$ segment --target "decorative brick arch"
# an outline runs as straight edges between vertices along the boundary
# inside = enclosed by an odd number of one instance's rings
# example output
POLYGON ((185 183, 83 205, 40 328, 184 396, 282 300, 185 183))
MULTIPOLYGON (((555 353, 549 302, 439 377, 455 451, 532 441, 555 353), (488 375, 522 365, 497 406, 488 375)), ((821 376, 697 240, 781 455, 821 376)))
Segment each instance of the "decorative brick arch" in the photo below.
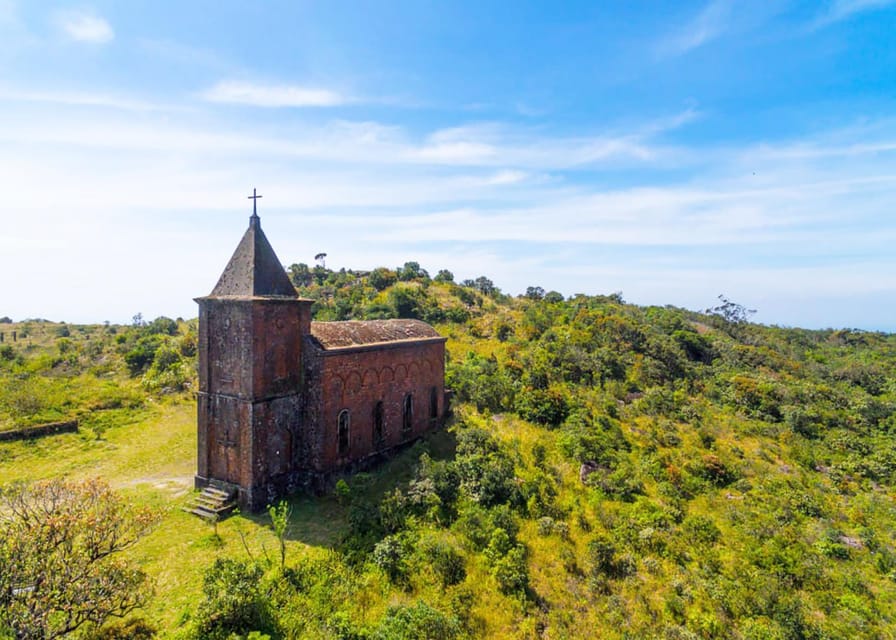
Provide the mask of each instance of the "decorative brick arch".
POLYGON ((409 377, 413 380, 419 380, 421 372, 421 369, 417 362, 411 362, 408 368, 408 373, 409 377))
POLYGON ((399 382, 404 381, 407 377, 407 367, 403 364, 398 364, 395 369, 395 381, 399 382))
POLYGON ((395 380, 395 373, 393 369, 389 366, 385 366, 381 369, 380 376, 380 383, 386 383, 391 382, 395 380))
POLYGON ((376 370, 372 368, 368 368, 365 372, 363 378, 363 386, 366 388, 370 388, 379 384, 379 376, 376 370))
POLYGON ((344 392, 345 386, 345 382, 342 377, 337 374, 333 374, 331 379, 329 383, 329 390, 333 398, 341 398, 344 392))
POLYGON ((357 393, 361 390, 362 382, 361 376, 356 371, 352 371, 346 376, 345 385, 345 395, 353 395, 357 393))

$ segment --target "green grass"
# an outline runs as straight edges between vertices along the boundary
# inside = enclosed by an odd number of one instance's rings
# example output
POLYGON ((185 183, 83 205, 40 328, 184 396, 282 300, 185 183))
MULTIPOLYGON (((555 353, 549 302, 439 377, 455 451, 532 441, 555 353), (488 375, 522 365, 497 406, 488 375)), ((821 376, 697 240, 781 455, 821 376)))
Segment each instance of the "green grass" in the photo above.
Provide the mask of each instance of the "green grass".
MULTIPOLYGON (((843 331, 814 332, 747 325, 728 326, 711 317, 680 310, 633 307, 611 297, 578 298, 560 303, 487 298, 479 304, 445 299, 454 290, 434 284, 425 289, 424 311, 467 304, 471 320, 438 325, 448 340, 448 378, 456 393, 457 432, 437 432, 363 478, 351 478, 352 507, 331 497, 295 496, 287 545, 287 565, 298 571, 314 570, 317 581, 297 588, 271 568, 264 578, 269 595, 293 637, 320 638, 347 623, 360 632, 375 630, 389 607, 422 601, 446 614, 468 599, 468 636, 509 638, 778 637, 880 638, 892 636, 896 606, 896 446, 896 336, 843 331), (502 593, 495 563, 479 541, 484 525, 487 540, 500 527, 519 531, 515 539, 526 548, 530 592, 502 593), (422 450, 437 459, 452 458, 456 436, 463 445, 458 461, 439 467, 456 471, 456 518, 420 509, 412 500, 431 500, 425 473, 409 486, 422 450), (438 579, 428 544, 437 539, 462 556, 467 579, 446 589, 438 579), (503 459, 511 462, 514 493, 489 509, 486 523, 474 489, 482 478, 502 487, 503 459), (410 567, 404 581, 395 581, 373 547, 388 535, 408 546, 401 552, 410 567), (531 404, 554 402, 558 392, 570 416, 542 420, 531 404), (470 435, 477 428, 495 441, 470 454, 470 435), (585 460, 599 465, 595 475, 583 485, 578 471, 585 460), (397 487, 401 496, 389 495, 380 519, 369 514, 397 487), (403 508, 407 517, 396 526, 395 510, 403 508)), ((164 395, 163 386, 142 384, 152 369, 128 373, 126 356, 151 337, 150 327, 96 329, 89 340, 75 326, 61 343, 59 325, 34 325, 33 343, 15 347, 23 357, 0 362, 0 403, 41 399, 40 384, 52 393, 46 411, 74 411, 82 420, 80 433, 0 445, 0 485, 16 479, 101 476, 135 502, 160 508, 164 516, 155 530, 127 553, 154 579, 155 595, 144 614, 169 639, 195 615, 204 571, 219 557, 279 559, 267 514, 240 515, 213 527, 179 510, 189 500, 195 464, 195 405, 190 394, 164 395), (15 398, 6 380, 36 379, 34 393, 15 398)), ((337 273, 336 293, 319 290, 330 318, 383 296, 337 273)), ((190 323, 180 323, 180 334, 161 338, 167 348, 180 348, 184 367, 192 366, 190 323)))
MULTIPOLYGON (((160 629, 160 638, 172 637, 190 617, 200 599, 203 573, 218 557, 257 558, 277 562, 277 542, 266 513, 236 515, 215 526, 181 510, 193 492, 193 476, 195 472, 196 432, 195 403, 184 395, 121 415, 98 436, 95 432, 56 435, 28 441, 0 443, 0 486, 15 481, 29 482, 59 477, 78 479, 100 477, 135 503, 154 507, 163 515, 158 525, 134 547, 126 552, 152 579, 155 594, 143 614, 160 629)), ((292 513, 286 538, 288 562, 335 547, 347 529, 348 509, 331 496, 317 497, 298 495, 291 498, 292 513)), ((376 501, 400 482, 410 479, 414 462, 424 446, 436 457, 449 455, 454 444, 449 434, 442 432, 430 435, 425 445, 408 448, 371 475, 364 494, 376 501)))

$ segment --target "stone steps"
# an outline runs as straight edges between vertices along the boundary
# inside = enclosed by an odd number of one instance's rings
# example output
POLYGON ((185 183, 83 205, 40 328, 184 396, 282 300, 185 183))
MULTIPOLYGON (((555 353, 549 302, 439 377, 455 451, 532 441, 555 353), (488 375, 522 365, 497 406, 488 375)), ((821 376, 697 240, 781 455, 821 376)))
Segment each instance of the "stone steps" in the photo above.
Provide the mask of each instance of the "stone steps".
POLYGON ((236 506, 235 493, 224 491, 210 486, 204 488, 198 495, 194 496, 191 503, 181 508, 184 511, 190 513, 210 522, 215 522, 220 520, 227 516, 236 506))

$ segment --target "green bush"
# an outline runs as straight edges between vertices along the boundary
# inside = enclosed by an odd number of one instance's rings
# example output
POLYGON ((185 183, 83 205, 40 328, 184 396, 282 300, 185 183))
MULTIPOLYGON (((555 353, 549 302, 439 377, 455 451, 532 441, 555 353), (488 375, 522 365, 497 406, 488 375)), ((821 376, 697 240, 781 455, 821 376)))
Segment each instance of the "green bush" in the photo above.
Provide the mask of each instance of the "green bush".
POLYGON ((406 587, 408 575, 408 549, 403 539, 395 534, 385 538, 375 545, 372 555, 373 563, 384 572, 393 584, 406 587))
POLYGON ((514 463, 500 447, 495 439, 484 431, 477 428, 458 430, 458 443, 456 465, 461 488, 467 496, 484 506, 489 506, 513 502, 519 499, 519 492, 514 472, 514 463))
POLYGON ((397 281, 397 275, 395 272, 383 267, 380 267, 373 270, 368 277, 369 284, 378 291, 383 291, 397 281))
POLYGON ((198 607, 195 627, 197 640, 228 640, 232 634, 247 634, 253 631, 271 632, 274 626, 267 596, 263 591, 260 584, 264 573, 259 565, 226 558, 218 558, 206 572, 203 581, 203 598, 198 607))
POLYGON ((682 528, 685 533, 694 543, 701 544, 712 544, 718 541, 721 535, 720 531, 711 518, 699 515, 687 516, 682 523, 682 528))
POLYGON ((446 587, 458 584, 464 580, 466 576, 464 557, 452 546, 446 542, 438 540, 429 542, 422 547, 422 552, 425 562, 430 566, 438 577, 442 586, 446 587))
POLYGON ((727 486, 739 478, 737 472, 716 455, 712 454, 705 454, 698 459, 694 461, 689 465, 688 470, 694 475, 708 481, 714 485, 721 487, 727 486))
POLYGON ((384 616, 373 636, 373 640, 451 640, 462 637, 462 627, 459 620, 454 615, 447 615, 421 600, 410 606, 391 607, 384 616))
POLYGON ((140 337, 131 349, 124 354, 124 360, 131 375, 134 376, 141 374, 152 364, 157 350, 162 343, 162 337, 157 334, 153 334, 140 337))
POLYGON ((491 573, 496 580, 502 593, 524 596, 529 588, 529 576, 526 555, 526 549, 521 545, 515 545, 507 551, 505 555, 498 558, 492 563, 491 573))
POLYGON ((566 396, 556 389, 526 389, 516 395, 516 411, 521 417, 534 423, 551 426, 559 426, 566 418, 569 412, 566 396))

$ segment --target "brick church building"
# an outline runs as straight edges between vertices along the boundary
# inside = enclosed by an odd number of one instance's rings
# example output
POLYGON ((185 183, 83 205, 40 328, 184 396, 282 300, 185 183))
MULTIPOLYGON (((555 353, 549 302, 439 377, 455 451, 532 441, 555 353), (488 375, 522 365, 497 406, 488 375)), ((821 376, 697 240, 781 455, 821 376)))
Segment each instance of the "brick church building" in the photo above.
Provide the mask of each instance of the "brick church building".
POLYGON ((444 375, 445 341, 429 324, 414 320, 311 322, 311 300, 300 298, 262 230, 257 212, 253 212, 248 228, 213 291, 207 296, 195 299, 199 306, 198 487, 214 486, 234 493, 243 509, 256 510, 295 490, 323 488, 335 474, 366 466, 440 423, 445 411, 444 375))

